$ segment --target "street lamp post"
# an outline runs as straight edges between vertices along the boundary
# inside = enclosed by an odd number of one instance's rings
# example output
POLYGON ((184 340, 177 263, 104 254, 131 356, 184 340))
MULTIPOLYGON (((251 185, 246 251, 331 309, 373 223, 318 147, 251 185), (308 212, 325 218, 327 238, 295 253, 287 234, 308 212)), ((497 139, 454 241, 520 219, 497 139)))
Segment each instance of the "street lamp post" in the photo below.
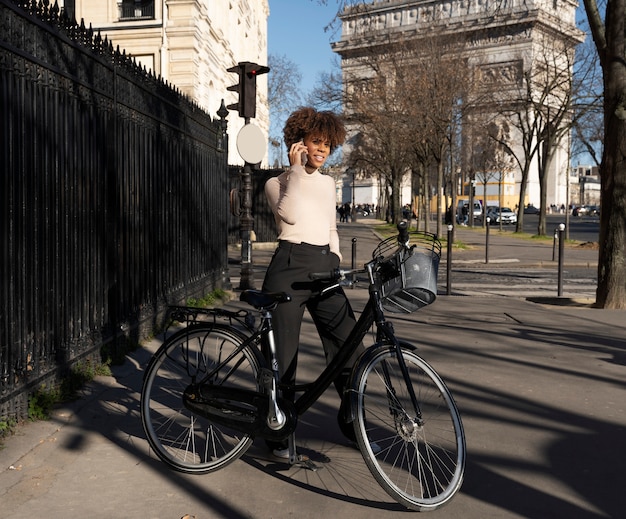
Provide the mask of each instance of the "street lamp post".
POLYGON ((356 173, 354 169, 352 169, 352 199, 351 220, 352 222, 356 222, 357 217, 357 213, 355 204, 356 196, 355 198, 356 182, 356 173))
POLYGON ((241 177, 242 185, 242 198, 240 222, 241 252, 241 267, 240 284, 239 289, 244 290, 254 288, 254 280, 252 266, 252 232, 254 225, 254 220, 252 216, 252 199, 251 194, 252 190, 251 173, 251 168, 250 164, 246 162, 242 171, 241 177))

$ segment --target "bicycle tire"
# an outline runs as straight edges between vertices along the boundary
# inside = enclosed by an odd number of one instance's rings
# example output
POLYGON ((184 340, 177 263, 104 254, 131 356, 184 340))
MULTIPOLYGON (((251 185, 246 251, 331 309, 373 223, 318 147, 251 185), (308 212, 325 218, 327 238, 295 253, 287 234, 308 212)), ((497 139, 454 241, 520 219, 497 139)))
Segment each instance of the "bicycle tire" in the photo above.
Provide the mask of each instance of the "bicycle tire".
MULTIPOLYGON (((140 405, 143 428, 150 446, 160 459, 175 470, 186 473, 203 474, 218 470, 242 456, 254 441, 251 436, 212 422, 192 412, 183 405, 183 393, 192 381, 200 379, 213 366, 242 344, 245 338, 239 331, 220 324, 199 324, 186 327, 167 339, 151 359, 144 376, 140 405)), ((258 391, 258 374, 262 361, 259 351, 247 346, 212 378, 212 383, 249 390, 258 391)))
POLYGON ((409 345, 402 345, 401 350, 421 411, 422 422, 418 423, 397 358, 395 349, 388 345, 381 345, 368 352, 359 365, 353 379, 354 384, 356 412, 354 426, 357 443, 368 468, 377 481, 389 495, 409 509, 420 511, 432 511, 448 502, 458 491, 462 483, 465 466, 465 440, 461 418, 452 396, 442 379, 431 366, 414 352, 409 345), (374 444, 381 449, 375 453, 374 444))

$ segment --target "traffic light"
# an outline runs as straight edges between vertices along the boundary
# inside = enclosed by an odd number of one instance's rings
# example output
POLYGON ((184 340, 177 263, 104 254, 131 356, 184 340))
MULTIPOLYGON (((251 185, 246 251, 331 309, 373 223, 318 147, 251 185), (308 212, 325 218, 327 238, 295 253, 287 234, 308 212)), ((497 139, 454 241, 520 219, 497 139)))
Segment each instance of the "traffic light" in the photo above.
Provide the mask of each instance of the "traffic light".
POLYGON ((254 118, 256 115, 256 79, 258 75, 264 74, 269 72, 269 67, 263 66, 250 62, 239 62, 237 65, 227 69, 228 72, 236 73, 240 76, 238 84, 228 87, 227 90, 237 92, 239 102, 227 105, 227 109, 238 111, 239 116, 245 118, 254 118))

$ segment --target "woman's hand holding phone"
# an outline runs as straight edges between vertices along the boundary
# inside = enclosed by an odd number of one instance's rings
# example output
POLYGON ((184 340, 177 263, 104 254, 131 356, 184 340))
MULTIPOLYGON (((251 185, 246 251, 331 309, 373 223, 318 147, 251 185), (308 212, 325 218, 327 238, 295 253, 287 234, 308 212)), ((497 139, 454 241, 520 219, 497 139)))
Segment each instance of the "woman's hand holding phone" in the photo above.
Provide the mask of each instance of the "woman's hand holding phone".
POLYGON ((291 148, 289 155, 290 163, 292 165, 297 165, 299 164, 305 167, 308 161, 307 148, 301 139, 301 141, 294 143, 291 148))

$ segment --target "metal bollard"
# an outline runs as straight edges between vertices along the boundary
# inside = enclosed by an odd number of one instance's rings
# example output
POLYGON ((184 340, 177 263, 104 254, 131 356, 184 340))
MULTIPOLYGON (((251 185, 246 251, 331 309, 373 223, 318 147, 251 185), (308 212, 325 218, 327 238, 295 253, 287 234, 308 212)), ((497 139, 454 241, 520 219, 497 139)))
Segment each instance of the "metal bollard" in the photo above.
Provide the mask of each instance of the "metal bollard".
POLYGON ((447 254, 446 277, 446 291, 447 295, 451 295, 451 275, 452 253, 453 229, 453 225, 447 225, 447 254))
MULTIPOLYGON (((356 269, 356 261, 357 243, 357 238, 352 238, 352 269, 356 269)), ((356 273, 352 273, 352 283, 351 288, 354 288, 357 280, 356 277, 356 273)))
POLYGON ((559 248, 557 286, 557 291, 558 297, 561 297, 563 293, 563 272, 564 240, 564 236, 565 226, 562 222, 558 227, 558 236, 559 248))
POLYGON ((485 249, 485 263, 488 264, 489 262, 489 239, 490 221, 490 217, 486 217, 486 228, 485 249))

